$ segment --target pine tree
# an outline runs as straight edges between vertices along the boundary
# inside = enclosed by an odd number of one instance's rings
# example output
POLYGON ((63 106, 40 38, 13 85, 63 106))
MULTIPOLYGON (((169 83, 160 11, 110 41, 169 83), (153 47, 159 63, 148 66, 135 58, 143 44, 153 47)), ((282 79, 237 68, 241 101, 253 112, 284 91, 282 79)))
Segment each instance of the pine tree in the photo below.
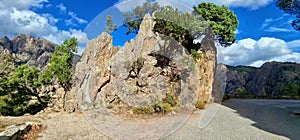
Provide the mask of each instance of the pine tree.
POLYGON ((113 24, 112 17, 110 16, 108 16, 106 21, 106 25, 105 32, 110 33, 116 30, 117 30, 117 25, 115 24, 113 24))

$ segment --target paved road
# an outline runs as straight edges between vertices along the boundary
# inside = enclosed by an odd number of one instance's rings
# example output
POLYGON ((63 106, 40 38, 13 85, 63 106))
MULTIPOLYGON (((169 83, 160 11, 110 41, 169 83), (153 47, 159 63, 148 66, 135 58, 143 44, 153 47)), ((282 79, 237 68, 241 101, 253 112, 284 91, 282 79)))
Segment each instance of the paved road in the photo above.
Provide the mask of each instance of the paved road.
MULTIPOLYGON (((300 140, 300 117, 293 114, 295 112, 299 111, 300 107, 300 103, 299 101, 257 100, 231 100, 224 103, 224 106, 220 106, 219 110, 217 112, 210 123, 205 127, 201 129, 199 126, 200 119, 201 114, 205 114, 205 112, 197 112, 193 114, 188 122, 181 128, 173 134, 166 139, 188 140, 192 139, 203 140, 284 140, 289 139, 296 140, 300 140)), ((209 106, 209 108, 215 108, 216 104, 209 106)))
MULTIPOLYGON (((166 138, 164 139, 173 140, 285 140, 289 139, 296 140, 300 140, 300 116, 293 115, 293 112, 299 111, 300 107, 300 101, 294 101, 258 100, 231 100, 224 103, 224 105, 212 104, 204 111, 198 111, 192 114, 186 123, 176 131, 166 138), (207 121, 211 118, 214 118, 210 121, 207 121), (218 110, 215 114, 215 112, 218 107, 218 110), (204 117, 201 120, 200 117, 204 117), (210 115, 215 117, 208 116, 210 115)), ((110 139, 103 135, 103 129, 100 129, 89 124, 83 114, 72 114, 54 113, 54 114, 45 115, 50 118, 41 122, 47 128, 42 132, 40 140, 41 139, 49 140, 47 139, 56 140, 66 139, 75 140, 99 140, 110 139)), ((167 121, 162 120, 157 126, 153 125, 158 129, 152 129, 144 128, 139 131, 145 131, 136 134, 128 133, 133 131, 126 125, 119 125, 119 127, 124 127, 124 131, 117 131, 115 130, 121 130, 121 128, 114 130, 118 133, 124 133, 131 137, 123 137, 118 139, 137 139, 134 135, 148 136, 147 139, 158 139, 152 136, 160 134, 156 131, 162 131, 159 128, 168 126, 167 121)), ((108 126, 105 129, 111 129, 116 127, 108 126)), ((101 121, 100 125, 104 125, 101 121)), ((138 132, 134 130, 133 132, 138 132)), ((118 136, 113 137, 118 138, 118 136)))

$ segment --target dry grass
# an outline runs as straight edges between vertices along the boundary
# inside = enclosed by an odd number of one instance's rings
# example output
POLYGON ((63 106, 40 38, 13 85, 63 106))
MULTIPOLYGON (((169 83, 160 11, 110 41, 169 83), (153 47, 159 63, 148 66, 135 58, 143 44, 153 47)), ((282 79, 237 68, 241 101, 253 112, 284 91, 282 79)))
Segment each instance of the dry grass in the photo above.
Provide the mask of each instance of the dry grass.
POLYGON ((201 109, 205 109, 206 107, 207 101, 205 100, 201 101, 203 100, 198 100, 197 102, 196 100, 195 106, 196 108, 201 109))

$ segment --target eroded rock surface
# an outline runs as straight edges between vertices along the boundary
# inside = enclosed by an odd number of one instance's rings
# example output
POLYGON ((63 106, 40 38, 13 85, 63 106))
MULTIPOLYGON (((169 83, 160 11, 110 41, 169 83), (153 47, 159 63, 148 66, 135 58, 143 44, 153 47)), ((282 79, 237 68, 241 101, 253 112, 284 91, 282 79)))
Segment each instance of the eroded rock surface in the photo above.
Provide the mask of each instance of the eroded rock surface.
POLYGON ((187 50, 178 42, 164 35, 152 32, 155 22, 150 15, 146 15, 141 25, 135 40, 131 40, 125 43, 124 47, 120 49, 112 46, 112 37, 106 33, 102 33, 99 37, 91 41, 87 46, 80 61, 77 65, 75 75, 76 87, 75 94, 80 108, 84 110, 95 108, 102 106, 110 106, 120 102, 130 106, 152 106, 158 102, 166 100, 166 95, 172 95, 172 97, 176 97, 180 106, 185 107, 193 108, 195 101, 202 99, 210 102, 216 62, 216 50, 214 44, 214 37, 212 33, 206 35, 201 44, 204 43, 199 51, 203 56, 201 60, 195 64, 194 60, 187 50))
POLYGON ((77 64, 75 72, 75 81, 76 85, 75 89, 71 90, 76 94, 78 101, 82 108, 83 109, 93 108, 94 104, 93 104, 99 91, 100 93, 103 87, 110 82, 111 70, 111 64, 112 58, 118 50, 118 48, 112 45, 112 38, 108 33, 103 33, 102 35, 88 43, 86 48, 80 60, 77 64))

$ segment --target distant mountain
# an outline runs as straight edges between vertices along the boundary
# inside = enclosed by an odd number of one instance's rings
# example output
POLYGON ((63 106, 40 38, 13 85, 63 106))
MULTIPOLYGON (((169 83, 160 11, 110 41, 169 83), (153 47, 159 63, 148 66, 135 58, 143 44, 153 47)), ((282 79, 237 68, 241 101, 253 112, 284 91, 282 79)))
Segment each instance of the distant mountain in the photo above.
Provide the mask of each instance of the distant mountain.
POLYGON ((286 63, 280 62, 267 62, 259 68, 244 66, 239 66, 235 67, 231 66, 227 66, 228 70, 227 75, 226 73, 227 78, 225 94, 233 96, 245 96, 254 97, 273 98, 292 97, 296 96, 300 96, 300 64, 285 62, 286 63))
MULTIPOLYGON (((41 38, 35 38, 29 35, 20 34, 11 40, 7 37, 6 36, 0 39, 0 54, 9 53, 13 57, 16 64, 17 65, 27 64, 27 65, 38 68, 45 69, 46 66, 54 51, 56 44, 53 43, 45 39, 41 38)), ((75 55, 74 60, 74 64, 76 64, 81 56, 75 55)))

